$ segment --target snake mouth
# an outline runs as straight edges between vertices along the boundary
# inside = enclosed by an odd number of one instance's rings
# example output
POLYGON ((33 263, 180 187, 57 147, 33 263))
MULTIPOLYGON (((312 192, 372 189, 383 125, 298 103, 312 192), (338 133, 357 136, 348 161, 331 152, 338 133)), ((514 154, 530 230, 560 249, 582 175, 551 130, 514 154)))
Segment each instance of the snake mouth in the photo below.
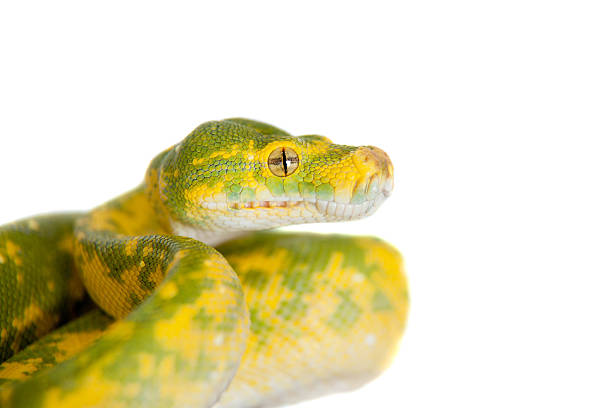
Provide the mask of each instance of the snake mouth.
POLYGON ((328 219, 339 220, 350 220, 364 217, 373 213, 386 198, 390 195, 393 188, 393 178, 382 181, 373 177, 365 183, 366 198, 356 201, 355 189, 349 202, 337 200, 323 200, 312 197, 306 198, 294 197, 296 198, 282 197, 266 200, 243 201, 229 202, 225 201, 219 202, 207 201, 200 203, 205 209, 215 211, 244 211, 248 213, 256 211, 270 212, 298 210, 302 209, 307 211, 311 214, 317 214, 328 219))
POLYGON ((247 210, 251 209, 252 210, 271 208, 290 208, 300 206, 304 201, 294 201, 288 200, 280 201, 268 200, 266 201, 259 201, 239 202, 229 203, 228 207, 235 210, 247 209, 247 210))
MULTIPOLYGON (((283 209, 288 210, 300 207, 308 209, 312 213, 317 213, 324 216, 339 219, 351 219, 360 218, 370 214, 386 197, 385 193, 380 196, 371 200, 367 200, 361 203, 341 203, 336 201, 312 199, 295 201, 290 200, 272 201, 263 201, 235 202, 228 205, 220 203, 223 208, 229 208, 233 210, 249 210, 253 211, 258 210, 270 210, 283 209)), ((212 204, 212 206, 207 206, 210 210, 214 205, 215 209, 221 209, 219 205, 212 204)))

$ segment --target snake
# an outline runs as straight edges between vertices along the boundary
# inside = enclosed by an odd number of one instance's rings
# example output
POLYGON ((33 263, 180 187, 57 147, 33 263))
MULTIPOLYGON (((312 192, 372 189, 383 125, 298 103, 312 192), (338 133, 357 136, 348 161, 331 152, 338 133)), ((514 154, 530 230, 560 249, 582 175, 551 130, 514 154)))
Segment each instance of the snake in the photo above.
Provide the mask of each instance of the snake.
POLYGON ((385 371, 396 353, 406 325, 410 293, 401 254, 392 245, 376 237, 276 230, 287 225, 354 220, 373 214, 393 190, 393 166, 387 154, 377 147, 340 145, 321 135, 295 136, 267 123, 241 118, 206 122, 152 160, 140 186, 90 211, 39 215, 0 226, 0 407, 18 407, 254 407, 277 406, 357 388, 385 371))

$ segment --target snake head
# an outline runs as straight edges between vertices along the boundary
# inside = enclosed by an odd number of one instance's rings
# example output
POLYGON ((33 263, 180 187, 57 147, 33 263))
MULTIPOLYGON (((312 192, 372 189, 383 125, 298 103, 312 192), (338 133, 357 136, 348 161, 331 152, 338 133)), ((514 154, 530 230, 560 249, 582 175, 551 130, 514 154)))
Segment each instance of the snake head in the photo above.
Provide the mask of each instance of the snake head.
POLYGON ((163 211, 175 233, 188 228, 208 232, 261 230, 293 224, 349 220, 362 218, 373 213, 390 194, 393 187, 393 169, 390 159, 384 151, 372 146, 358 147, 334 144, 327 138, 319 135, 293 136, 282 130, 263 123, 245 119, 230 119, 204 123, 198 127, 181 142, 158 156, 150 166, 147 179, 148 191, 163 211))

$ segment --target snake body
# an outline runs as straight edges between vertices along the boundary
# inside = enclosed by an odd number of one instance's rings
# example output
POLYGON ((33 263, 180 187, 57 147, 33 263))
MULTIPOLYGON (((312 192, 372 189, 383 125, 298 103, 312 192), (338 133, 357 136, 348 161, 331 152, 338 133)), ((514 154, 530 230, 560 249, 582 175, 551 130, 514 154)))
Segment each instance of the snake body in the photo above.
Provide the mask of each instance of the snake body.
POLYGON ((153 158, 141 186, 89 212, 34 217, 0 227, 0 362, 0 407, 245 407, 276 406, 359 386, 378 375, 389 363, 405 325, 409 298, 401 257, 395 249, 378 238, 261 231, 292 224, 356 219, 372 214, 391 192, 394 171, 387 155, 380 148, 337 145, 321 135, 293 136, 273 126, 244 118, 203 123, 182 141, 153 158))

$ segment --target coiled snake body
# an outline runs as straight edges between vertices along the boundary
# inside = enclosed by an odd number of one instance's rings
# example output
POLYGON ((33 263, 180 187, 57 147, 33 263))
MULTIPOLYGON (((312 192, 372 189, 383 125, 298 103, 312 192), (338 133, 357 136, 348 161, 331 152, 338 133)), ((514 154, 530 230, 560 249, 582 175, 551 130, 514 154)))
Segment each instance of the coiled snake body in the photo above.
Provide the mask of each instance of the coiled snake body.
POLYGON ((378 148, 337 145, 318 135, 295 137, 271 125, 242 118, 203 123, 179 143, 157 156, 148 168, 143 185, 87 213, 40 216, 0 227, 0 362, 0 407, 253 407, 278 405, 358 386, 379 374, 389 361, 404 328, 408 304, 407 286, 399 252, 377 238, 259 231, 291 224, 356 219, 372 214, 392 190, 393 170, 387 155, 378 148))

